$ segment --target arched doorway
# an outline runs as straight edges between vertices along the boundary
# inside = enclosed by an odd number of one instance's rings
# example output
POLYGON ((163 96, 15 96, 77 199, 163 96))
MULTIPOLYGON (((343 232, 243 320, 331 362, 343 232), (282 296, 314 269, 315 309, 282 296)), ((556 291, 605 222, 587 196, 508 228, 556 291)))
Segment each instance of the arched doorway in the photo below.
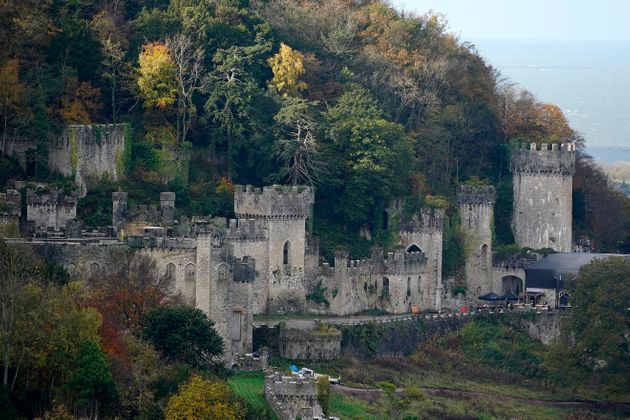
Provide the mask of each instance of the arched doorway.
POLYGON ((511 275, 502 277, 502 293, 505 294, 509 292, 517 296, 523 291, 523 281, 519 277, 511 275))

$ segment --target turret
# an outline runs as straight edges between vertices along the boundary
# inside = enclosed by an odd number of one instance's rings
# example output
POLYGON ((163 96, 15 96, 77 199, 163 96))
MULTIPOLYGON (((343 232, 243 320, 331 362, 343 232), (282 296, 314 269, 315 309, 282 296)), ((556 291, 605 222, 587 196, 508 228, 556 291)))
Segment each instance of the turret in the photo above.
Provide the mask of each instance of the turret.
POLYGON ((117 191, 112 193, 112 224, 116 229, 125 224, 128 204, 128 192, 117 191))
POLYGON ((164 222, 168 223, 172 223, 174 220, 174 215, 176 194, 173 192, 160 192, 160 207, 162 214, 162 218, 164 222))
POLYGON ((491 291, 492 283, 492 262, 492 234, 493 208, 495 200, 495 189, 491 186, 483 186, 461 185, 458 192, 459 212, 461 223, 461 229, 464 235, 466 289, 468 293, 468 298, 474 300, 480 295, 491 291))
POLYGON ((534 249, 551 248, 558 252, 572 252, 572 178, 575 171, 575 144, 569 143, 547 145, 543 143, 539 148, 533 143, 513 151, 511 166, 513 177, 514 207, 512 225, 516 242, 522 247, 529 247, 534 249))

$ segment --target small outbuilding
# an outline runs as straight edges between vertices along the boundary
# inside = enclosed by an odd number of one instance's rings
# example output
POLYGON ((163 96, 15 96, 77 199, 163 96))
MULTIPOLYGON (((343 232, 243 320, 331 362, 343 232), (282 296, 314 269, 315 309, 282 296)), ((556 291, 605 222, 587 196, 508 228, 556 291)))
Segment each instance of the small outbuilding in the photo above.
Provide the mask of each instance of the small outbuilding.
POLYGON ((602 259, 610 257, 630 257, 630 255, 618 254, 592 253, 557 253, 549 255, 537 262, 525 268, 526 280, 526 290, 525 295, 534 297, 534 303, 545 304, 551 307, 569 306, 569 294, 565 287, 566 281, 577 277, 581 267, 597 259, 602 259))

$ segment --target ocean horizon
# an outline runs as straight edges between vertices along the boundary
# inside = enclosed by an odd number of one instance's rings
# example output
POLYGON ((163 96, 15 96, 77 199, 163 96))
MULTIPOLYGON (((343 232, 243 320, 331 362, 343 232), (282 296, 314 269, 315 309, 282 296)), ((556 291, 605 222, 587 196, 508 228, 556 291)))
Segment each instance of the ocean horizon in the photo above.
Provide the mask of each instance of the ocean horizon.
POLYGON ((499 39, 477 39, 472 41, 483 58, 505 77, 533 93, 539 101, 555 103, 563 110, 572 128, 585 138, 585 151, 599 163, 630 162, 630 84, 630 41, 586 41, 499 39))

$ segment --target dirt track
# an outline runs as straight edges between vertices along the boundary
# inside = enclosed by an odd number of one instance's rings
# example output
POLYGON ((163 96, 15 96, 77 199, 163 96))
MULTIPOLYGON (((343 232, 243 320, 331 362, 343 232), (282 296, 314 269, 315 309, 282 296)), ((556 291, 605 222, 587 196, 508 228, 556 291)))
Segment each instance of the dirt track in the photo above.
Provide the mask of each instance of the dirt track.
MULTIPOLYGON (((435 396, 460 399, 468 399, 472 400, 479 399, 485 401, 515 401, 539 406, 543 406, 557 408, 573 408, 577 409, 621 411, 625 413, 630 413, 630 403, 581 400, 567 401, 557 401, 522 398, 475 391, 456 390, 445 388, 421 388, 424 393, 431 396, 435 396)), ((382 396, 383 391, 379 389, 370 389, 354 388, 338 384, 332 386, 332 390, 338 393, 362 399, 371 402, 382 396)), ((401 388, 395 392, 402 392, 401 388)))

